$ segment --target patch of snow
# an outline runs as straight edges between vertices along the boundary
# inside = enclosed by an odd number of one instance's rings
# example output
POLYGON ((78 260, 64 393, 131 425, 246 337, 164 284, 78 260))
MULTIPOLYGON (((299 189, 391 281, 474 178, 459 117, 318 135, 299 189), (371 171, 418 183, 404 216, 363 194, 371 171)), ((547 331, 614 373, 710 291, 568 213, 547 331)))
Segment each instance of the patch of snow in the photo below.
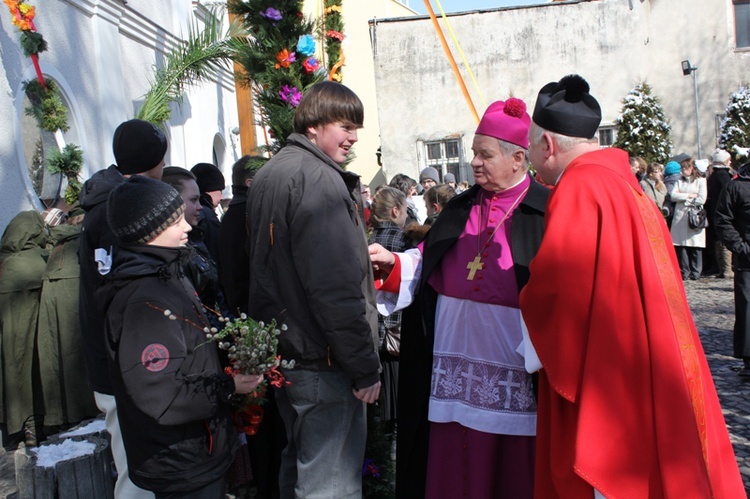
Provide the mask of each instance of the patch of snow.
POLYGON ((105 422, 103 419, 97 419, 92 421, 88 424, 80 428, 64 433, 59 436, 62 438, 67 438, 69 437, 86 435, 98 433, 106 429, 105 422))
POLYGON ((64 461, 87 455, 93 454, 96 447, 95 443, 84 441, 76 441, 69 439, 65 439, 62 443, 58 444, 45 445, 31 449, 37 456, 36 464, 41 467, 48 468, 54 468, 58 462, 64 461))

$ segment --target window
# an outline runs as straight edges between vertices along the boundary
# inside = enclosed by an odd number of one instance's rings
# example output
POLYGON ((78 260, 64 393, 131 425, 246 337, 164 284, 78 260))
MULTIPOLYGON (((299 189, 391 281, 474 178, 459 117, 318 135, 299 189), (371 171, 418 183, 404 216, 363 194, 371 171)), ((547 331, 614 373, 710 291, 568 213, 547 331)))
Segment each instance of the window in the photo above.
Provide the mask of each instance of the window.
POLYGON ((733 0, 735 23, 735 28, 736 48, 746 48, 750 47, 750 0, 733 0))
MULTIPOLYGON (((36 119, 26 114, 25 109, 31 107, 31 101, 27 93, 23 93, 22 104, 20 111, 21 138, 24 160, 23 168, 30 182, 30 186, 36 196, 46 204, 53 203, 58 196, 62 195, 67 184, 63 175, 50 173, 47 167, 47 162, 53 151, 58 151, 68 143, 80 144, 79 136, 75 121, 72 115, 72 107, 60 83, 56 81, 60 97, 64 105, 68 110, 68 120, 69 130, 63 133, 58 130, 57 134, 39 129, 36 119)), ((46 79, 51 79, 48 75, 44 74, 46 79)))
POLYGON ((452 173, 456 178, 458 182, 468 177, 468 172, 462 171, 467 169, 466 165, 462 165, 462 151, 460 138, 448 138, 443 140, 426 142, 424 143, 426 160, 424 166, 431 166, 437 169, 442 180, 446 173, 452 173))
POLYGON ((604 126, 599 128, 598 133, 599 141, 599 145, 603 147, 611 147, 614 143, 616 139, 617 134, 617 130, 615 126, 604 126))

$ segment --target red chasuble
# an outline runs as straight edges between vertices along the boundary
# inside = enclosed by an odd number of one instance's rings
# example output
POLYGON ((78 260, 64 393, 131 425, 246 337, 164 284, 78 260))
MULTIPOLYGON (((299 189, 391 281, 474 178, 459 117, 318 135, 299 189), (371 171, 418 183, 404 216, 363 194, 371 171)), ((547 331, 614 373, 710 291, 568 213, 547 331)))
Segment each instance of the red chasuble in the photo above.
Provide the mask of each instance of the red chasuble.
POLYGON ((546 231, 541 247, 530 267, 531 278, 521 295, 520 305, 533 343, 543 366, 540 375, 535 496, 539 498, 591 498, 595 487, 608 499, 669 498, 741 498, 745 493, 711 375, 689 310, 668 228, 653 203, 644 195, 629 167, 627 154, 615 148, 583 154, 568 166, 550 197, 546 217, 546 231))

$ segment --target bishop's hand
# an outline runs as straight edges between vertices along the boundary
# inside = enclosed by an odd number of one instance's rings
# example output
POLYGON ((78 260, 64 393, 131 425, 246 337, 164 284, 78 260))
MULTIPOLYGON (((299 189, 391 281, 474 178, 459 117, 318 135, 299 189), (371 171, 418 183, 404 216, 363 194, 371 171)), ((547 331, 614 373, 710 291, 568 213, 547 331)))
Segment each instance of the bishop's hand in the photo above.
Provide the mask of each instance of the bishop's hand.
POLYGON ((390 273, 396 261, 396 256, 379 244, 374 243, 369 246, 369 254, 373 270, 377 274, 380 272, 390 273))

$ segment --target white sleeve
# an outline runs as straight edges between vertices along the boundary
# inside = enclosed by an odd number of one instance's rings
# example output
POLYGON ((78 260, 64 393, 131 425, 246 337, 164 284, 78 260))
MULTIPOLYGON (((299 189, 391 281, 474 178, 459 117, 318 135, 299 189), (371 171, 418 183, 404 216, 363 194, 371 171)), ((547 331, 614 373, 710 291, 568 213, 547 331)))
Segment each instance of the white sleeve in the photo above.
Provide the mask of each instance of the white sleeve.
POLYGON ((525 369, 530 373, 536 372, 543 367, 539 358, 531 341, 527 327, 522 317, 521 320, 521 325, 523 340, 516 351, 524 357, 525 369))
POLYGON ((399 258, 401 266, 401 277, 400 286, 398 294, 381 291, 377 291, 376 296, 376 300, 378 312, 382 315, 387 316, 394 312, 404 309, 412 303, 414 299, 415 290, 421 276, 422 264, 422 255, 419 249, 410 249, 403 253, 395 253, 396 257, 399 258))

